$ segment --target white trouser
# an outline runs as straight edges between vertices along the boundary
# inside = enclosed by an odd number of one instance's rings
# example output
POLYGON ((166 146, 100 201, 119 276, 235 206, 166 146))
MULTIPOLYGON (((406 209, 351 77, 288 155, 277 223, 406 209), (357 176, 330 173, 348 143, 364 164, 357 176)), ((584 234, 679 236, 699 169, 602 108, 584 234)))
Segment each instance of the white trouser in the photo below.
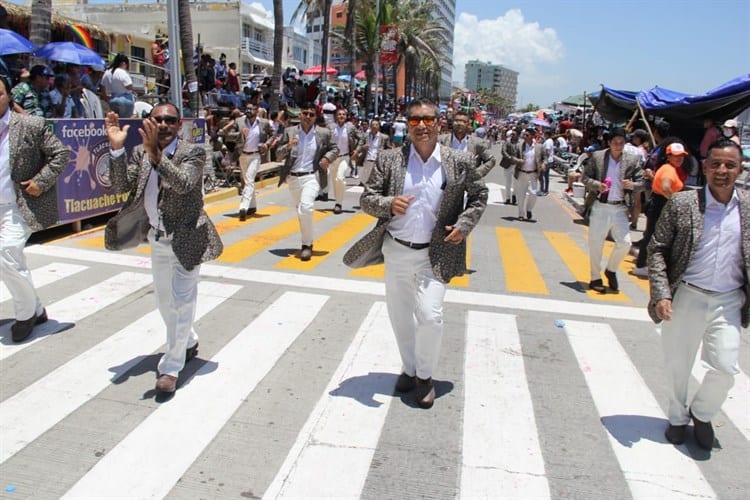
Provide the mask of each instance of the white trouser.
POLYGON ((505 193, 505 200, 507 201, 512 199, 512 195, 515 194, 516 189, 513 189, 514 182, 515 180, 513 175, 514 173, 514 167, 503 168, 504 179, 505 193))
POLYGON ((148 233, 151 246, 152 270, 156 300, 161 315, 165 324, 167 336, 166 351, 158 363, 158 374, 177 376, 184 366, 186 349, 195 345, 198 341, 198 337, 193 327, 197 298, 197 288, 200 272, 200 265, 188 272, 179 262, 172 249, 172 237, 163 235, 156 241, 152 230, 148 233))
POLYGON ((350 155, 344 155, 338 157, 330 166, 328 170, 328 185, 333 187, 336 204, 342 205, 346 188, 345 176, 350 164, 350 155))
POLYGON ((316 173, 297 177, 291 175, 286 178, 289 185, 289 189, 293 202, 296 205, 301 234, 301 245, 312 245, 313 241, 313 212, 315 199, 320 189, 316 173))
POLYGON ((15 318, 21 321, 28 320, 35 314, 41 314, 44 309, 34 287, 31 274, 27 266, 23 251, 26 243, 32 232, 20 213, 16 204, 0 206, 0 275, 8 288, 14 303, 15 318))
POLYGON ((515 190, 517 197, 519 217, 526 217, 526 211, 532 211, 535 205, 537 198, 537 194, 539 187, 539 181, 537 176, 537 172, 526 172, 520 171, 517 180, 516 178, 515 190))
POLYGON ((443 302, 446 288, 444 283, 435 277, 429 258, 429 248, 417 250, 398 244, 386 233, 382 249, 385 261, 385 278, 386 300, 390 321, 397 341, 402 361, 402 371, 408 375, 426 379, 433 376, 439 356, 443 331, 443 302))
POLYGON ((684 425, 690 422, 688 406, 697 419, 704 422, 711 421, 720 409, 734 383, 734 377, 739 371, 737 365, 741 327, 741 307, 745 297, 741 289, 719 294, 710 294, 694 289, 683 283, 678 286, 672 302, 672 320, 663 322, 661 337, 667 375, 670 379, 668 419, 672 425, 684 425), (692 400, 688 402, 688 385, 697 351, 702 340, 701 360, 708 370, 692 400))
POLYGON ((248 161, 240 161, 241 172, 245 183, 240 204, 240 209, 256 208, 256 193, 254 184, 258 169, 260 165, 261 157, 259 153, 255 153, 248 155, 243 154, 248 161))
POLYGON ((628 253, 631 245, 631 241, 627 208, 626 204, 612 205, 595 201, 590 214, 589 235, 589 250, 591 275, 591 280, 601 279, 603 246, 608 233, 610 232, 615 243, 615 247, 610 255, 606 269, 610 271, 615 272, 622 261, 628 253))
POLYGON ((365 160, 363 164, 363 170, 360 176, 360 182, 364 184, 368 180, 375 165, 375 160, 365 160))

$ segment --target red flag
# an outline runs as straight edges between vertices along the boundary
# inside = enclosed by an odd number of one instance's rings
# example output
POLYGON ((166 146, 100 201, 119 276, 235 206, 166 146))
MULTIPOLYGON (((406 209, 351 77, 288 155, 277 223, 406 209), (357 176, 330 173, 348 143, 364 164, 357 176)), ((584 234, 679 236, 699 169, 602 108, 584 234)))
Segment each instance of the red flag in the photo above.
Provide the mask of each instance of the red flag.
POLYGON ((399 37, 396 27, 392 25, 381 25, 380 28, 381 41, 380 60, 380 64, 394 64, 398 62, 398 58, 397 45, 399 37))

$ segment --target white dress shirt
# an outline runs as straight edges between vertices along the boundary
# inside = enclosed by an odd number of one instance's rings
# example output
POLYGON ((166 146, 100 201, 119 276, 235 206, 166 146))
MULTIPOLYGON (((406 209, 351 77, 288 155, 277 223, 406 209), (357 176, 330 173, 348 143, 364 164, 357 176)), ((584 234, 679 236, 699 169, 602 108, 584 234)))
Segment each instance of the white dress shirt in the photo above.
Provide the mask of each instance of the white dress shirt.
POLYGON ((258 119, 257 119, 251 124, 247 118, 245 118, 248 131, 244 144, 243 149, 243 153, 257 152, 259 151, 260 139, 260 123, 258 119))
POLYGON ((452 134, 452 138, 450 148, 454 150, 464 151, 468 151, 468 135, 464 136, 462 140, 457 139, 457 137, 452 134))
POLYGON ((728 204, 724 205, 715 199, 712 195, 709 188, 705 186, 706 202, 703 231, 694 254, 683 277, 686 282, 704 289, 719 292, 727 292, 738 289, 744 285, 739 200, 735 191, 728 204))
POLYGON ((309 132, 305 133, 303 128, 299 126, 297 135, 298 143, 292 149, 292 155, 296 156, 290 171, 296 173, 300 172, 311 173, 315 170, 313 165, 317 144, 316 136, 315 132, 316 128, 312 126, 309 132))
POLYGON ((607 168, 607 172, 605 178, 609 178, 611 182, 609 189, 608 202, 623 201, 624 195, 620 177, 620 165, 622 160, 622 156, 620 157, 620 161, 615 161, 610 154, 607 168))
POLYGON ((15 204, 17 200, 13 181, 11 179, 9 135, 10 107, 0 119, 0 205, 11 205, 15 204))
POLYGON ((365 161, 376 161, 377 157, 380 147, 380 134, 378 133, 373 135, 371 133, 368 137, 368 149, 365 161))
POLYGON ((443 188, 445 181, 445 174, 442 167, 440 152, 440 147, 436 146, 429 158, 424 163, 412 144, 410 152, 404 184, 403 195, 408 196, 413 194, 414 198, 410 203, 404 215, 395 215, 388 224, 388 230, 393 237, 414 243, 429 243, 437 220, 437 215, 443 193, 443 188))
POLYGON ((350 154, 349 148, 348 131, 347 131, 346 123, 342 126, 337 125, 333 127, 333 132, 334 140, 338 148, 339 152, 339 156, 344 156, 350 154))
POLYGON ((535 156, 536 156, 534 143, 530 144, 526 144, 524 141, 523 146, 523 151, 524 163, 521 170, 524 172, 533 172, 537 170, 536 160, 535 156))

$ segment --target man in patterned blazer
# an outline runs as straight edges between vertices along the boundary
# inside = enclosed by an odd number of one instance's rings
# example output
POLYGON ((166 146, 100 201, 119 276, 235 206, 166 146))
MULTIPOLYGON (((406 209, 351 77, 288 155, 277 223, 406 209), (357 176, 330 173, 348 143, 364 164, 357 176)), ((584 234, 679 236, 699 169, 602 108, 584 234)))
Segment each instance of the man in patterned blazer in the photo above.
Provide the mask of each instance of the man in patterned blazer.
POLYGON ((471 154, 438 145, 439 122, 437 105, 426 99, 417 99, 410 102, 407 109, 410 144, 380 153, 360 200, 363 211, 378 218, 375 228, 350 248, 344 257, 345 264, 355 268, 385 262, 386 301, 390 319, 398 344, 403 366, 395 388, 398 393, 414 391, 414 398, 419 407, 428 408, 433 405, 435 394, 432 378, 438 360, 443 329, 442 309, 446 283, 453 277, 464 273, 466 260, 466 237, 478 222, 486 207, 488 192, 471 154))
POLYGON ((4 78, 0 77, 0 151, 0 272, 13 298, 16 320, 11 327, 13 342, 22 342, 32 333, 34 326, 47 321, 47 314, 36 292, 23 252, 26 242, 33 231, 40 230, 58 221, 56 181, 68 163, 69 151, 46 125, 44 118, 11 112, 11 84, 4 78))
POLYGON ((704 449, 711 450, 714 444, 714 432, 711 421, 719 411, 739 371, 737 365, 740 343, 741 327, 747 328, 750 318, 750 192, 735 188, 735 182, 742 169, 742 155, 740 147, 734 142, 722 139, 710 146, 703 166, 707 187, 675 193, 664 208, 648 247, 648 263, 651 299, 648 311, 656 323, 664 321, 661 336, 666 371, 670 377, 667 440, 675 444, 684 443, 687 425, 693 419, 695 440, 704 449), (692 400, 688 401, 688 385, 697 350, 702 341, 701 358, 708 370, 692 400))
POLYGON ((477 136, 469 133, 471 124, 470 118, 466 112, 459 111, 454 114, 452 125, 452 133, 441 134, 438 139, 439 144, 455 150, 463 151, 467 151, 475 157, 476 167, 479 171, 482 177, 486 176, 495 165, 496 160, 490 152, 490 145, 488 141, 477 136))
POLYGON ((315 105, 311 102, 306 102, 301 108, 299 125, 286 128, 281 136, 277 145, 276 158, 285 161, 280 170, 278 186, 288 181, 291 195, 297 210, 301 233, 301 248, 299 256, 302 261, 308 261, 312 258, 313 233, 313 213, 314 203, 320 188, 317 171, 325 172, 338 156, 338 149, 332 139, 331 131, 327 128, 315 125, 316 115, 315 105))
POLYGON ((343 200, 346 188, 346 183, 345 179, 346 173, 353 164, 352 156, 354 155, 357 149, 363 142, 362 136, 356 126, 348 120, 348 111, 344 109, 337 109, 335 116, 335 122, 329 126, 332 133, 332 139, 336 144, 338 151, 338 156, 334 161, 328 171, 328 185, 333 187, 335 199, 334 214, 340 214, 342 211, 343 200))
POLYGON ((255 183, 255 179, 262 158, 267 152, 276 135, 270 122, 263 118, 258 118, 258 108, 256 104, 249 102, 245 105, 245 116, 235 119, 240 133, 242 148, 239 162, 244 182, 239 211, 239 221, 245 221, 247 216, 254 213, 257 209, 255 183))
MULTIPOLYGON (((171 393, 175 391, 179 373, 187 362, 196 356, 198 351, 198 337, 193 327, 201 263, 219 257, 224 247, 214 226, 203 209, 202 182, 205 153, 204 146, 177 139, 181 123, 178 109, 172 103, 161 103, 156 105, 139 131, 143 143, 134 149, 129 163, 124 146, 129 126, 120 127, 117 113, 109 112, 105 118, 105 126, 111 149, 110 176, 116 191, 130 193, 123 212, 143 202, 148 222, 141 237, 150 241, 155 294, 158 306, 166 326, 167 348, 158 365, 157 391, 171 393)), ((105 239, 108 248, 112 248, 115 235, 112 226, 108 224, 105 239)))

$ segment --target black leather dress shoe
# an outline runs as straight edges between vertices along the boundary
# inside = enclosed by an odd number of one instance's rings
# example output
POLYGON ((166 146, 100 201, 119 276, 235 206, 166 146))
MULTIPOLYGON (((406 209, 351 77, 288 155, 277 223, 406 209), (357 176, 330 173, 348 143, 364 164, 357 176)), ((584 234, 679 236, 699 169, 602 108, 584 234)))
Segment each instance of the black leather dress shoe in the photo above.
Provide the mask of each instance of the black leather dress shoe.
POLYGON ((250 207, 249 209, 248 207, 247 214, 248 216, 256 213, 257 212, 257 208, 255 207, 250 207))
POLYGON ((688 410, 694 426, 694 435, 696 440, 700 447, 706 450, 712 450, 714 443, 714 431, 711 422, 704 422, 699 420, 692 414, 692 410, 688 410))
POLYGON ((533 215, 531 211, 527 211, 526 214, 526 219, 528 220, 532 220, 533 216, 533 215))
POLYGON ((684 443, 686 434, 687 425, 675 425, 669 424, 665 432, 665 437, 667 440, 669 442, 676 445, 680 445, 684 443))
POLYGON ((312 254, 312 246, 310 245, 302 245, 302 247, 300 253, 300 259, 303 261, 307 261, 311 260, 312 254))
POLYGON ((517 199, 515 195, 513 195, 512 198, 512 205, 517 205, 517 199))
POLYGON ((323 202, 329 201, 328 195, 327 193, 323 193, 318 195, 315 200, 318 201, 325 201, 323 202))
POLYGON ((407 375, 406 373, 399 374, 399 376, 395 385, 395 391, 401 393, 407 393, 411 391, 415 388, 416 384, 416 377, 407 375))
POLYGON ((589 289, 593 290, 599 293, 605 294, 606 293, 606 289, 603 284, 603 281, 600 279, 596 279, 598 280, 593 280, 589 282, 589 289))
POLYGON ((619 287, 616 272, 607 270, 605 270, 604 274, 608 281, 609 289, 613 292, 619 292, 619 287))
POLYGON ((338 204, 335 204, 333 211, 334 214, 341 214, 342 212, 342 205, 338 204))
POLYGON ((33 330, 34 326, 44 323, 49 320, 45 308, 42 313, 38 315, 34 315, 29 319, 21 321, 15 321, 11 328, 13 342, 21 342, 29 337, 33 330))
POLYGON ((197 342, 195 345, 186 349, 185 362, 186 363, 190 361, 196 357, 198 353, 198 348, 199 344, 197 342))
POLYGON ((435 396, 435 391, 432 380, 431 378, 425 379, 416 378, 416 386, 414 396, 416 402, 419 407, 426 409, 433 407, 435 396))
POLYGON ((246 221, 247 211, 246 209, 240 209, 239 212, 239 221, 246 221))

